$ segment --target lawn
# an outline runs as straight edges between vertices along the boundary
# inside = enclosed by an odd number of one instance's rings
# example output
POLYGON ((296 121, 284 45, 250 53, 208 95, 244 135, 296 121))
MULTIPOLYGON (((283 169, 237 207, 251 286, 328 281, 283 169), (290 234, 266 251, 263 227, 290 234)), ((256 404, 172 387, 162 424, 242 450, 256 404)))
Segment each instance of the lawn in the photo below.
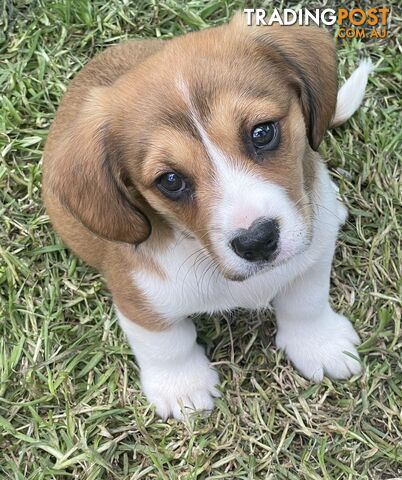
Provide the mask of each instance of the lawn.
MULTIPOLYGON (((387 39, 338 41, 340 80, 352 72, 361 57, 371 56, 377 71, 371 76, 363 106, 347 124, 327 134, 321 149, 351 215, 340 236, 332 277, 331 297, 338 310, 352 319, 363 341, 360 351, 365 369, 362 377, 340 382, 325 380, 320 386, 303 379, 273 347, 275 327, 271 314, 245 312, 196 318, 201 340, 221 375, 223 395, 210 418, 191 418, 185 424, 159 420, 140 392, 136 365, 116 321, 110 297, 100 276, 70 253, 53 232, 41 200, 41 158, 46 135, 66 86, 83 65, 101 49, 126 38, 159 37, 165 38, 225 22, 243 2, 227 0, 160 1, 19 0, 0 3, 0 83, 1 95, 0 162, 0 479, 8 479, 282 479, 388 479, 402 476, 402 426, 401 293, 400 289, 401 243, 401 110, 402 55, 399 41, 401 16, 398 0, 386 4, 392 7, 392 19, 387 39)), ((297 5, 317 6, 304 0, 297 5)))

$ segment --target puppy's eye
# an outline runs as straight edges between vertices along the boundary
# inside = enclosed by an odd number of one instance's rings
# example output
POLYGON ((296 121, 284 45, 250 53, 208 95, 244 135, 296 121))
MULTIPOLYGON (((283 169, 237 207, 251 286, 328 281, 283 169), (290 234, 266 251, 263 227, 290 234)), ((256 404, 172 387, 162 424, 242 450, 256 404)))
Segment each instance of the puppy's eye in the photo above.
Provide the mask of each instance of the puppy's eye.
POLYGON ((166 196, 172 199, 176 200, 180 198, 187 190, 187 183, 185 179, 179 174, 175 172, 169 172, 160 176, 156 181, 156 185, 159 190, 166 196))
POLYGON ((279 144, 280 138, 280 131, 278 122, 268 122, 259 124, 254 127, 251 132, 251 139, 254 147, 258 151, 262 150, 267 151, 276 149, 279 144))

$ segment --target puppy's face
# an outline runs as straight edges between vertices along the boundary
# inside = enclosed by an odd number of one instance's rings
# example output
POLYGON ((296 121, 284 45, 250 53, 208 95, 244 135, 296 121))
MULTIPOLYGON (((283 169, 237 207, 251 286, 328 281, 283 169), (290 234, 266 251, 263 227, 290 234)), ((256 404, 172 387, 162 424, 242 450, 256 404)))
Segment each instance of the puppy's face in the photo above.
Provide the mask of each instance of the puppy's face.
POLYGON ((120 79, 102 95, 107 107, 111 148, 123 159, 126 183, 134 187, 151 210, 164 219, 174 228, 185 232, 198 239, 226 277, 241 280, 261 270, 282 264, 309 246, 312 230, 312 216, 311 197, 315 175, 316 150, 334 112, 336 95, 336 63, 332 43, 320 29, 306 27, 285 27, 258 29, 247 28, 238 17, 230 25, 185 36, 172 41, 136 69, 120 79))
MULTIPOLYGON (((306 123, 301 97, 303 85, 286 56, 274 43, 268 50, 263 38, 237 25, 208 31, 181 38, 169 45, 128 83, 136 82, 139 93, 132 100, 136 106, 133 112, 121 104, 125 136, 135 135, 130 158, 142 158, 130 172, 138 189, 152 207, 172 224, 196 237, 213 257, 228 278, 243 279, 262 269, 280 265, 305 249, 310 243, 313 213, 310 197, 314 179, 316 161, 309 144, 308 130, 315 127, 306 123), (139 140, 143 149, 140 155, 134 151, 139 140), (138 112, 143 111, 143 118, 138 126, 138 112)), ((120 87, 126 101, 130 88, 126 79, 120 87)), ((317 117, 314 121, 326 121, 317 117)))
POLYGON ((263 59, 254 58, 250 69, 251 52, 238 53, 222 58, 219 51, 211 52, 198 64, 194 65, 195 52, 182 49, 185 54, 175 71, 163 71, 163 89, 150 86, 160 97, 148 118, 142 135, 145 150, 135 184, 151 206, 169 220, 172 224, 196 237, 214 258, 227 277, 242 279, 264 268, 281 264, 304 249, 309 244, 312 212, 307 191, 314 171, 314 164, 306 153, 307 145, 306 130, 298 98, 281 76, 280 68, 269 67, 263 59))

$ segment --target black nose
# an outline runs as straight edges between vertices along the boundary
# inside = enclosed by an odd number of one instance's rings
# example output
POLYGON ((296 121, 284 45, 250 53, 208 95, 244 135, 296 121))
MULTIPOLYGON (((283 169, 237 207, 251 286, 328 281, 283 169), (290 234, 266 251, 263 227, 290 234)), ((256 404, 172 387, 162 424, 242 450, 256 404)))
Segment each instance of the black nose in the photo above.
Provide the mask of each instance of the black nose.
POLYGON ((278 246, 279 236, 279 226, 276 220, 257 219, 248 229, 242 229, 239 235, 234 238, 231 242, 231 246, 235 253, 240 257, 251 262, 262 261, 267 261, 271 259, 278 246))

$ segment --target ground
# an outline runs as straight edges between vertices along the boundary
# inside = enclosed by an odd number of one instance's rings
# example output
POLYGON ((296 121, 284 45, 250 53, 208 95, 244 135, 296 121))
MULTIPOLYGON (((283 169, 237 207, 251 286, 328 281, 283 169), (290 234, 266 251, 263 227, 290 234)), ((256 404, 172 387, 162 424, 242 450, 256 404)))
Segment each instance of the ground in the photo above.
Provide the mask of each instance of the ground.
MULTIPOLYGON (((137 368, 117 324, 110 297, 99 275, 72 255, 54 234, 41 202, 41 157, 47 132, 69 80, 99 50, 124 38, 171 36, 223 23, 243 2, 227 0, 165 1, 22 0, 0 3, 0 52, 1 123, 0 136, 0 292, 0 478, 5 479, 278 479, 388 479, 402 476, 401 417, 402 394, 400 266, 401 262, 401 140, 401 104, 402 56, 399 41, 401 14, 398 1, 386 2, 393 10, 387 39, 338 40, 340 80, 352 72, 360 58, 369 55, 376 66, 362 107, 347 124, 327 134, 321 149, 351 216, 340 236, 332 277, 332 303, 352 320, 363 341, 360 350, 365 371, 361 377, 342 382, 326 380, 318 386, 303 379, 273 347, 274 323, 270 313, 237 312, 232 315, 196 319, 201 339, 221 375, 223 395, 210 418, 195 417, 184 424, 159 420, 140 392, 137 368)), ((304 0, 297 5, 317 6, 304 0)))

